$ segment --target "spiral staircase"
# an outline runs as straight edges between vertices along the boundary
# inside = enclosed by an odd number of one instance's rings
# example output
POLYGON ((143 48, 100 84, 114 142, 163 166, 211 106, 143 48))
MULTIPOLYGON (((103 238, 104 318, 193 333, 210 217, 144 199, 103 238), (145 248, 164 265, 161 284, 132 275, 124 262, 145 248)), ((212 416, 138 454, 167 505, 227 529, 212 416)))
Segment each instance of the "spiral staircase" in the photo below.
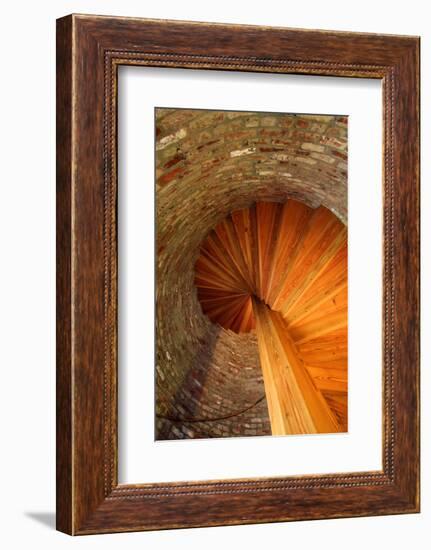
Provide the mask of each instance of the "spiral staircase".
POLYGON ((275 202, 258 202, 245 209, 234 211, 211 231, 203 242, 195 268, 195 281, 202 310, 213 323, 238 334, 255 331, 258 338, 259 356, 271 426, 272 435, 347 432, 347 228, 330 210, 321 206, 315 209, 295 200, 289 200, 283 204, 275 202))

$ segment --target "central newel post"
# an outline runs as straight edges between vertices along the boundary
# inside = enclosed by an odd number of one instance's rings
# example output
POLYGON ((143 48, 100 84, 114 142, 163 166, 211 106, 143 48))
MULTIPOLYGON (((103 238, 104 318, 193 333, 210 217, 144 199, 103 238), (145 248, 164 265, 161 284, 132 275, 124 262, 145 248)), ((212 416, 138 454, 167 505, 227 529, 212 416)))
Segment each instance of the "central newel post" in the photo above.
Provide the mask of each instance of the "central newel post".
POLYGON ((253 297, 253 311, 255 317, 260 359, 271 425, 272 435, 316 433, 331 433, 339 431, 338 423, 321 392, 317 389, 298 354, 295 344, 290 336, 285 322, 279 313, 270 309, 265 303, 253 297))

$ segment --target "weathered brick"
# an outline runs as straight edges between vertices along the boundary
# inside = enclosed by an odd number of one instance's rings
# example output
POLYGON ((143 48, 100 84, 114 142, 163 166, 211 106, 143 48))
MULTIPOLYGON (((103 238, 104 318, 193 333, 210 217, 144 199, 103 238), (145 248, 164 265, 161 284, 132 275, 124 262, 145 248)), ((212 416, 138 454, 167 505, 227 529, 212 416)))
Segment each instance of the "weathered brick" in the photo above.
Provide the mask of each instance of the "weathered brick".
POLYGON ((310 154, 310 156, 315 159, 320 160, 324 162, 329 164, 333 164, 335 161, 335 160, 332 156, 325 154, 314 152, 310 154))
POLYGON ((297 162, 310 165, 315 165, 317 161, 316 160, 309 157, 305 157, 297 156, 293 159, 297 162))
POLYGON ((156 147, 157 150, 161 150, 170 145, 179 141, 184 138, 187 134, 187 131, 183 128, 176 132, 167 136, 166 136, 158 141, 156 147))
POLYGON ((255 152, 255 148, 253 147, 249 147, 243 149, 231 151, 230 154, 230 155, 232 158, 247 155, 253 154, 255 152))
POLYGON ((312 143, 302 143, 301 146, 301 148, 305 150, 310 151, 321 153, 323 153, 324 149, 324 146, 318 144, 312 143))

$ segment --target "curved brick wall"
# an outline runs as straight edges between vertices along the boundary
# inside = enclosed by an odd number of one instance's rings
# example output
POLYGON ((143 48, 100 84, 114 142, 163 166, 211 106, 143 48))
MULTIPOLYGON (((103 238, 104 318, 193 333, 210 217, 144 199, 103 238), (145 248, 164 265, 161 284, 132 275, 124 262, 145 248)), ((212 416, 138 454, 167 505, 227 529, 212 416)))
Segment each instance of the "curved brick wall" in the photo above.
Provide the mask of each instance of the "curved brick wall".
POLYGON ((284 201, 292 197, 314 207, 322 204, 334 212, 343 222, 347 224, 347 119, 340 116, 308 116, 166 109, 157 109, 156 118, 157 231, 156 416, 156 439, 243 435, 270 435, 270 428, 258 356, 257 341, 254 332, 240 335, 212 324, 202 312, 194 285, 194 265, 199 253, 199 246, 212 228, 232 211, 249 206, 256 201, 284 201))

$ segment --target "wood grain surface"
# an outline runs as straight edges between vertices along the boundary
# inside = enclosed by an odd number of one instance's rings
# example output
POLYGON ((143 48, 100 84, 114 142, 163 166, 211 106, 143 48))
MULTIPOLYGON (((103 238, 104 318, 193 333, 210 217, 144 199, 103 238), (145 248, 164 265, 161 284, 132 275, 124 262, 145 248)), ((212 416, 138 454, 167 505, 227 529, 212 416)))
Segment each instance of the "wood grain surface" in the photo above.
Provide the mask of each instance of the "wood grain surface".
POLYGON ((314 209, 292 199, 283 204, 272 202, 257 202, 248 208, 235 211, 216 225, 203 242, 195 266, 195 283, 202 310, 212 322, 238 334, 255 329, 259 345, 259 353, 270 420, 273 435, 340 432, 347 431, 347 384, 348 362, 347 351, 348 297, 347 228, 331 211, 322 206, 314 209))
POLYGON ((72 15, 57 21, 57 440, 57 529, 70 534, 79 534, 357 516, 417 512, 419 508, 419 48, 419 38, 411 37, 230 25, 72 15), (384 192, 383 341, 383 471, 276 478, 244 479, 134 485, 119 485, 117 475, 117 348, 116 147, 117 67, 122 64, 193 69, 208 69, 377 78, 383 81, 384 123, 384 192))

